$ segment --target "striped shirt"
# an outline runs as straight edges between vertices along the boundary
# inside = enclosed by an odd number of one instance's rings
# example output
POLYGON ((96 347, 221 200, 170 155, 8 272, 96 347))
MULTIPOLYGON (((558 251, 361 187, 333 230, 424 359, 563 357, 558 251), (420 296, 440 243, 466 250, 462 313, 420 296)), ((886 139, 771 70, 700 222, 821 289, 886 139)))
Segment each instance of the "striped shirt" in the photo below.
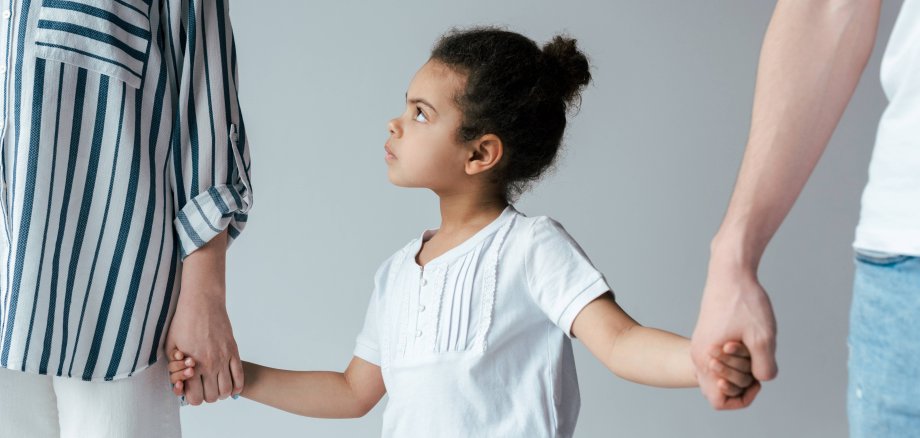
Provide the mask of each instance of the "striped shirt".
POLYGON ((232 240, 243 230, 252 201, 249 179, 249 156, 237 95, 236 59, 227 0, 7 0, 0 25, 0 174, 0 229, 0 367, 93 381, 125 378, 157 362, 177 299, 182 259, 225 229, 232 240))

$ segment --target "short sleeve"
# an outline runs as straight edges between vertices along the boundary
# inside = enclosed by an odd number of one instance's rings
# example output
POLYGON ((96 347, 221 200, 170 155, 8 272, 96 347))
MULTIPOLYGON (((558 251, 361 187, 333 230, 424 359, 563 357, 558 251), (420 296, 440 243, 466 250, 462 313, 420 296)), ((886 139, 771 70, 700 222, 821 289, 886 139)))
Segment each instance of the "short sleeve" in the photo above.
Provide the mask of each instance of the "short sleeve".
POLYGON ((356 339, 356 345, 354 351, 354 355, 376 365, 381 366, 381 352, 379 334, 379 322, 381 319, 378 312, 382 310, 383 306, 379 304, 380 299, 382 282, 381 278, 385 275, 386 267, 390 264, 390 259, 380 267, 375 275, 375 287, 368 304, 363 327, 356 339))
POLYGON ((611 290, 604 277, 593 265, 584 252, 560 224, 547 217, 534 218, 531 233, 532 240, 525 254, 525 270, 530 294, 537 304, 549 318, 570 337, 572 324, 580 311, 593 300, 611 290))
POLYGON ((379 334, 377 326, 377 316, 376 293, 371 298, 366 314, 363 328, 357 337, 354 355, 376 365, 380 366, 380 355, 379 334))

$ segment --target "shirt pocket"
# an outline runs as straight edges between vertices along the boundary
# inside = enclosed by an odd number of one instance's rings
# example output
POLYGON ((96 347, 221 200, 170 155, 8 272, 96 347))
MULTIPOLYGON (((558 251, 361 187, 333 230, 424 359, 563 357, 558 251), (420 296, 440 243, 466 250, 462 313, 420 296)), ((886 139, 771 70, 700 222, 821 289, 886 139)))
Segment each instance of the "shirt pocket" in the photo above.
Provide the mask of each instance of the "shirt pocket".
POLYGON ((140 88, 148 57, 151 37, 149 13, 150 7, 145 0, 44 0, 40 8, 35 38, 37 57, 66 63, 97 72, 124 82, 132 88, 140 88))

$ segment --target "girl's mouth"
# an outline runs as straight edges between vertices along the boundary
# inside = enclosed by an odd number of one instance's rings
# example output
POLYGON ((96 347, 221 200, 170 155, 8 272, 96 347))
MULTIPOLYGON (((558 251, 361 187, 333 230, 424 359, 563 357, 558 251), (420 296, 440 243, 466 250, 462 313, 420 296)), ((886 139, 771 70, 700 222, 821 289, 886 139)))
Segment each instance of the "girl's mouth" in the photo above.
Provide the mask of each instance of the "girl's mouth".
POLYGON ((384 149, 385 147, 385 153, 386 151, 385 158, 387 160, 395 160, 396 158, 395 154, 393 154, 389 146, 389 143, 386 143, 384 149))

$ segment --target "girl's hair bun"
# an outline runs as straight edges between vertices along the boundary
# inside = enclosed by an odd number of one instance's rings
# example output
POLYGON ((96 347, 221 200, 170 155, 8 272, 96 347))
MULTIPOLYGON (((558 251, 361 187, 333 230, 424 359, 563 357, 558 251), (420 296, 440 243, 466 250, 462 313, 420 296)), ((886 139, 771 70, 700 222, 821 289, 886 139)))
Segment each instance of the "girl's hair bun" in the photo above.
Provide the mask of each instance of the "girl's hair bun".
POLYGON ((591 77, 588 59, 577 47, 576 39, 563 35, 558 35, 544 45, 542 50, 547 67, 547 74, 550 75, 549 86, 554 89, 567 105, 571 105, 579 100, 581 90, 590 82, 591 77))

